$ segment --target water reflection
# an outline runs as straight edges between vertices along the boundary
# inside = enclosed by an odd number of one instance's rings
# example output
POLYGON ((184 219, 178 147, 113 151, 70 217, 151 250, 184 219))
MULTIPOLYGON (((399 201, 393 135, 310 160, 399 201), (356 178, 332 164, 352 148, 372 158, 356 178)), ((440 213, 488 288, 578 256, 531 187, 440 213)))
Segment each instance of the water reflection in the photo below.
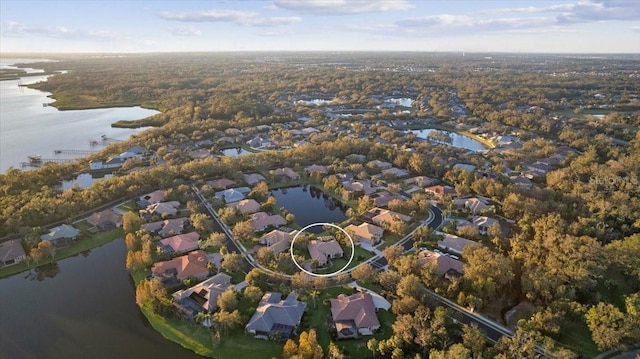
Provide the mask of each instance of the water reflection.
MULTIPOLYGON (((321 222, 338 223, 343 221, 347 218, 345 214, 348 207, 344 206, 341 202, 326 194, 319 189, 313 186, 297 186, 284 189, 272 190, 271 194, 276 198, 278 207, 283 207, 288 211, 295 215, 297 224, 303 227, 313 223, 321 222)), ((309 229, 311 232, 318 233, 323 231, 322 227, 314 227, 309 229)))
POLYGON ((25 277, 26 279, 33 280, 41 282, 48 278, 53 278, 60 273, 60 268, 58 263, 49 263, 51 264, 46 264, 30 270, 25 277))

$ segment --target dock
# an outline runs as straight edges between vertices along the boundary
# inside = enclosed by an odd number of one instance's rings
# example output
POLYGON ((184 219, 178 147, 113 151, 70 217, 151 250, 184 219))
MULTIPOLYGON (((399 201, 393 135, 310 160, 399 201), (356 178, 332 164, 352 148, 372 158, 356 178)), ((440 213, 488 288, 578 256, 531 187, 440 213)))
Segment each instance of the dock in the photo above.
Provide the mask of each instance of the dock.
POLYGON ((106 135, 102 135, 101 138, 103 142, 120 142, 123 141, 118 139, 107 137, 106 135))
POLYGON ((98 151, 86 150, 68 150, 56 149, 58 150, 54 150, 54 154, 63 154, 82 155, 88 155, 96 153, 98 151))
POLYGON ((61 164, 70 163, 75 161, 78 159, 72 159, 50 158, 43 158, 38 155, 28 156, 28 162, 22 162, 19 164, 23 167, 39 167, 48 162, 57 163, 61 164))

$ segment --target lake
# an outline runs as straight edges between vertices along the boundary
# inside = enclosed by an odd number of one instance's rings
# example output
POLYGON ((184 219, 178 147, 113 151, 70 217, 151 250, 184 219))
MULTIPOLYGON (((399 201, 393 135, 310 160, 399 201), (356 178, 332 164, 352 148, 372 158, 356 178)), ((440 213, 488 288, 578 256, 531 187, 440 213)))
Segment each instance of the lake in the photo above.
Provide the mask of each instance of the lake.
POLYGON ((478 141, 469 137, 459 134, 455 132, 440 130, 432 129, 425 129, 421 130, 414 130, 410 132, 414 133, 418 138, 425 139, 429 139, 428 135, 433 131, 438 131, 448 135, 451 137, 452 141, 451 145, 454 147, 466 149, 473 151, 479 151, 488 149, 485 145, 478 141))
MULTIPOLYGON (((30 76, 15 80, 0 81, 0 173, 5 173, 10 167, 21 168, 21 163, 26 162, 29 155, 40 155, 44 159, 57 159, 78 158, 79 154, 54 154, 54 150, 76 150, 97 151, 108 143, 101 140, 102 135, 114 140, 123 140, 144 129, 128 129, 112 128, 111 124, 119 120, 134 120, 146 118, 159 112, 138 107, 62 111, 50 106, 42 106, 53 102, 49 93, 18 86, 47 80, 48 76, 30 76), (98 141, 98 146, 91 146, 89 141, 98 141)), ((11 67, 15 60, 1 59, 0 67, 11 67)), ((28 72, 37 72, 37 69, 24 69, 28 72)))
MULTIPOLYGON (((280 189, 271 191, 271 193, 277 200, 277 207, 283 207, 295 215, 297 224, 303 227, 313 223, 321 222, 338 223, 342 222, 347 218, 345 214, 347 207, 315 187, 306 185, 280 189)), ((310 228, 309 231, 315 233, 321 233, 324 229, 319 226, 310 228)))
POLYGON ((135 289, 125 268, 125 240, 119 239, 81 255, 65 259, 55 264, 0 280, 0 358, 162 358, 173 359, 180 358, 195 359, 201 357, 164 338, 148 325, 135 302, 135 289))

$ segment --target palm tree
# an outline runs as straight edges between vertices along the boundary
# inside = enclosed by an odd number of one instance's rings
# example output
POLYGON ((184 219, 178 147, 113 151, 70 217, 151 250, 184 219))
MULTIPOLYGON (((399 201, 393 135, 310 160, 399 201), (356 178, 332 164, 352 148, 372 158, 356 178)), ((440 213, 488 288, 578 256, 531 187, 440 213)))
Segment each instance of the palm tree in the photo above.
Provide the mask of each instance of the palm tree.
POLYGON ((195 318, 194 318, 197 323, 199 323, 208 328, 211 328, 212 324, 212 314, 203 311, 196 314, 195 318))
POLYGON ((316 300, 319 293, 319 291, 317 290, 313 290, 309 293, 312 299, 313 303, 314 310, 315 309, 317 309, 317 302, 316 300))

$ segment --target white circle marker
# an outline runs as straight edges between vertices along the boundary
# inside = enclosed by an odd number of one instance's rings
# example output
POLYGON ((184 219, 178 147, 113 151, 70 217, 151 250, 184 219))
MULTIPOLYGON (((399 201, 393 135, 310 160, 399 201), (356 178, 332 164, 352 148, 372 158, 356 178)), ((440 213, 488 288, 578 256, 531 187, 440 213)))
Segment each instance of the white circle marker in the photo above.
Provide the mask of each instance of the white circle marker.
POLYGON ((291 243, 290 248, 290 252, 292 260, 297 267, 302 271, 312 276, 321 277, 329 277, 334 276, 340 273, 346 269, 350 265, 353 260, 355 252, 355 244, 353 240, 349 234, 345 230, 338 226, 332 223, 320 222, 316 222, 318 223, 313 223, 306 226, 300 230, 298 232, 294 237, 291 243), (332 273, 324 274, 320 274, 311 272, 305 269, 296 261, 293 250, 295 241, 300 234, 309 228, 317 226, 328 226, 336 228, 343 232, 351 242, 352 252, 349 261, 340 269, 332 273))

